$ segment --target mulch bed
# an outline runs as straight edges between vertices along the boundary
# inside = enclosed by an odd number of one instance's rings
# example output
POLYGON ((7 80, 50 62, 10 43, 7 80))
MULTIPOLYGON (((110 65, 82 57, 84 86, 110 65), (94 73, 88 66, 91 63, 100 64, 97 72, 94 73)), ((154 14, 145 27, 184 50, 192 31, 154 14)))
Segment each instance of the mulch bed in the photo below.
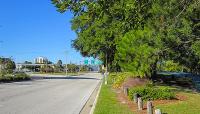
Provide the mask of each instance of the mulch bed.
MULTIPOLYGON (((133 102, 133 101, 128 98, 128 96, 125 96, 123 92, 119 89, 115 89, 115 90, 117 94, 117 98, 120 103, 123 104, 127 105, 131 110, 137 114, 144 114, 148 113, 146 112, 147 110, 146 103, 142 104, 144 105, 144 109, 141 111, 137 110, 137 104, 133 102)), ((177 102, 182 101, 188 100, 187 99, 187 97, 183 95, 179 94, 176 94, 176 99, 170 100, 156 100, 152 101, 153 106, 157 105, 168 104, 177 102)))
POLYGON ((132 87, 145 85, 148 81, 148 79, 144 78, 127 78, 123 84, 122 83, 122 87, 126 87, 131 88, 132 87))
MULTIPOLYGON (((127 105, 134 113, 139 114, 146 114, 147 112, 146 102, 144 102, 144 109, 141 111, 137 110, 137 104, 133 102, 133 101, 128 98, 128 96, 125 96, 122 90, 123 89, 115 89, 113 90, 117 93, 117 97, 120 103, 123 104, 127 105)), ((156 100, 152 101, 153 106, 165 104, 175 103, 176 102, 183 101, 187 100, 187 97, 181 94, 176 94, 176 99, 170 100, 156 100)), ((147 81, 147 79, 132 78, 128 78, 130 79, 126 80, 124 84, 123 85, 123 86, 130 87, 139 86, 144 85, 147 81)), ((154 108, 153 110, 155 110, 154 108)))

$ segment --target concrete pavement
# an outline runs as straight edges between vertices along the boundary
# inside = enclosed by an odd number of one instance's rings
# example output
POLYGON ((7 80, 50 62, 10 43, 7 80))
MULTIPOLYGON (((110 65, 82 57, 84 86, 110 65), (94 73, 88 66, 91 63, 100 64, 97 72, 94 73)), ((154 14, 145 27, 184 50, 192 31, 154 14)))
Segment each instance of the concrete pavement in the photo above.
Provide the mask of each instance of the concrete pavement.
POLYGON ((77 114, 79 113, 91 94, 99 83, 102 76, 100 74, 96 73, 88 73, 88 74, 77 76, 68 77, 64 76, 44 76, 44 80, 39 78, 35 80, 31 81, 21 82, 8 83, 0 84, 0 114, 77 114))

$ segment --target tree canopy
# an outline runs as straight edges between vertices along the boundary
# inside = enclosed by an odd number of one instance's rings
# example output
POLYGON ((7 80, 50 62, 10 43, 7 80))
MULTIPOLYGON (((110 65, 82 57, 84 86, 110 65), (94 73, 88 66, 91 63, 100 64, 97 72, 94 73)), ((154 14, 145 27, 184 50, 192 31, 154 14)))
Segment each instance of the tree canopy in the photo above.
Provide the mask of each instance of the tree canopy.
POLYGON ((13 71, 16 67, 15 62, 10 58, 4 58, 0 57, 0 73, 12 73, 13 71))
POLYGON ((77 38, 73 41, 72 46, 79 51, 84 56, 99 57, 106 65, 107 63, 110 70, 127 71, 133 72, 137 75, 144 76, 151 76, 156 73, 158 64, 164 64, 168 61, 172 61, 187 68, 191 72, 198 73, 200 66, 200 4, 199 0, 170 0, 166 1, 154 0, 52 0, 52 3, 56 6, 58 11, 62 13, 68 10, 72 12, 75 15, 71 21, 73 30, 77 33, 77 38))

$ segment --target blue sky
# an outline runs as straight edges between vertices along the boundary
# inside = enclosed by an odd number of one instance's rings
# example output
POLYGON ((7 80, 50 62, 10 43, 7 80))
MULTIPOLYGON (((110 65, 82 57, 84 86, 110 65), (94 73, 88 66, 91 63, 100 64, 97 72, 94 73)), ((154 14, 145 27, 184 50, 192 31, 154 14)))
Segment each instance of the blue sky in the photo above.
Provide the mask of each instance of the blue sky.
POLYGON ((39 56, 43 56, 56 63, 58 59, 62 59, 64 63, 66 60, 66 50, 67 52, 67 58, 68 62, 79 63, 79 61, 83 59, 80 54, 71 47, 71 41, 76 38, 76 34, 71 29, 70 19, 72 18, 72 13, 68 12, 61 14, 55 10, 57 9, 52 5, 50 0, 0 0, 0 41, 3 41, 3 43, 0 43, 0 56, 8 57, 12 57, 16 62, 22 62, 26 60, 33 62, 33 59, 39 56))

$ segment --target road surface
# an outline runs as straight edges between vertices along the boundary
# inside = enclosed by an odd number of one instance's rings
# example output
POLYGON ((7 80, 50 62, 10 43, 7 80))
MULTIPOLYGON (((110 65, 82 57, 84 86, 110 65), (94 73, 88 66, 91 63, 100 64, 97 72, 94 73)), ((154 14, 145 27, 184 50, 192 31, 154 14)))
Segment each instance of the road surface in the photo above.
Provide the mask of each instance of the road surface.
POLYGON ((100 81, 101 75, 96 73, 91 73, 89 74, 85 74, 85 75, 69 77, 61 76, 47 76, 43 79, 38 78, 32 81, 9 83, 0 84, 0 114, 77 114, 79 113, 91 94, 96 87, 100 81))

